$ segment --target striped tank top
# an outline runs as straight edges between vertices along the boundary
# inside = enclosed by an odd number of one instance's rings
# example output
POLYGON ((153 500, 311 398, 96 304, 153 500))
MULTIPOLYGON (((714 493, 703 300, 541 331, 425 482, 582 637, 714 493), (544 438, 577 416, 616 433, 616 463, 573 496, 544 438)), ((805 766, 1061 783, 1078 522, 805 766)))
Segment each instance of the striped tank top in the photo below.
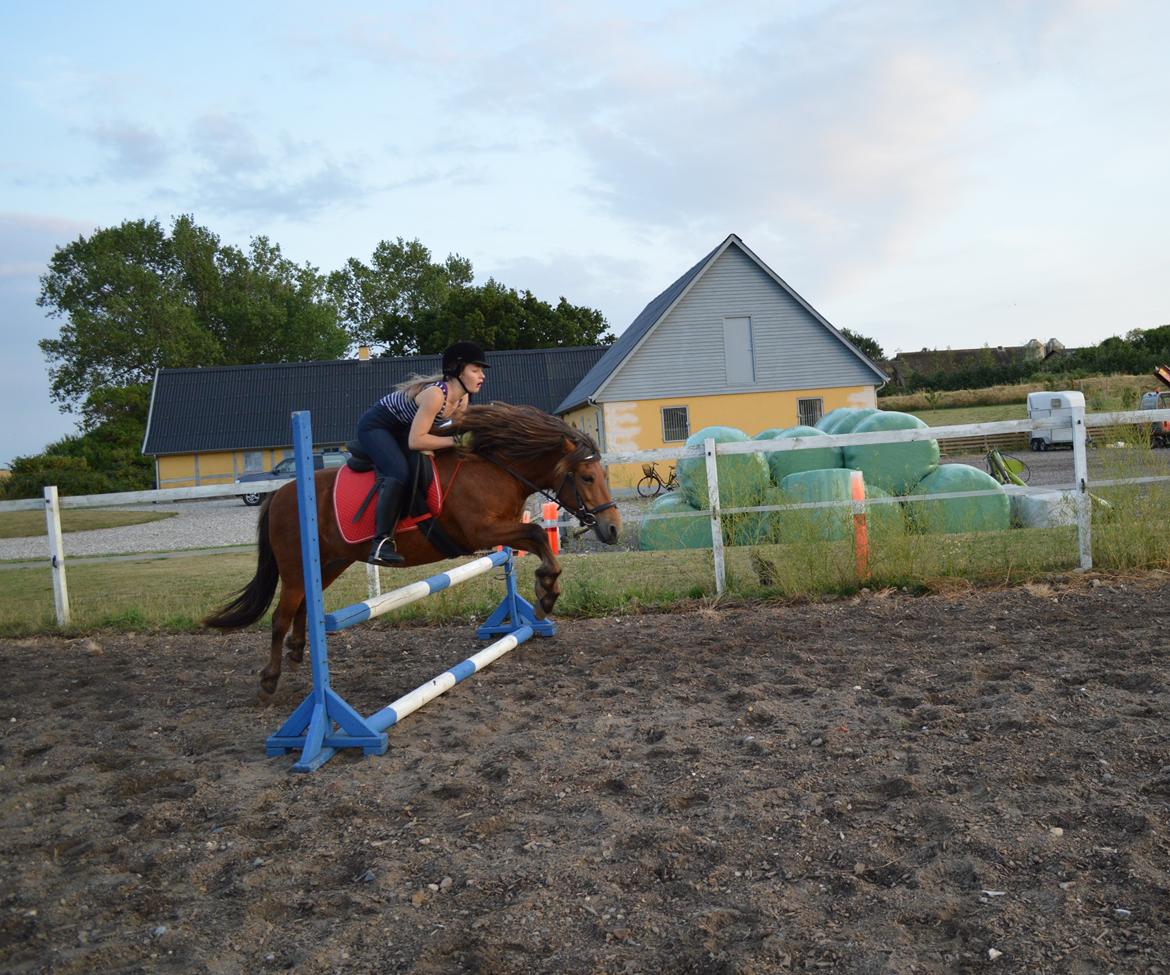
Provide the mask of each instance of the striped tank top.
MULTIPOLYGON (((378 405, 387 411, 394 420, 409 428, 419 408, 414 396, 409 395, 406 390, 395 390, 378 400, 378 405)), ((432 384, 443 391, 444 399, 443 406, 436 418, 436 423, 442 420, 448 406, 448 387, 443 381, 432 384)))

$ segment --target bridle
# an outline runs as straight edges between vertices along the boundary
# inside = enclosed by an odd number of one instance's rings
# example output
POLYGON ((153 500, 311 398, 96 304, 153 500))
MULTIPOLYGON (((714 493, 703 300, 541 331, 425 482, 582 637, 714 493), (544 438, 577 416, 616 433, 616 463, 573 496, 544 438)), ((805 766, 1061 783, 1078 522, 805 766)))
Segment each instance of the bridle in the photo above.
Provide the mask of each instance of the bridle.
MULTIPOLYGON (((583 527, 575 534, 580 535, 596 528, 598 514, 618 505, 614 499, 592 508, 588 507, 581 496, 575 473, 571 471, 566 472, 559 488, 554 492, 540 487, 508 466, 490 457, 482 457, 507 473, 529 489, 530 493, 538 493, 567 510, 583 527), (566 505, 562 499, 571 481, 575 505, 566 505)), ((581 463, 600 459, 595 453, 582 458, 581 463)))

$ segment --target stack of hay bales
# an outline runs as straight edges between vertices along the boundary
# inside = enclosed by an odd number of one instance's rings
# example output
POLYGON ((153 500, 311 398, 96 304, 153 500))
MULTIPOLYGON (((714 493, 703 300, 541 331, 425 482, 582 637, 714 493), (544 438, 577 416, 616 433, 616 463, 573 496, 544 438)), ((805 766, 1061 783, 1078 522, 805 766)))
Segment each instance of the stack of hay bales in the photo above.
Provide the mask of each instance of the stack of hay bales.
MULTIPOLYGON (((986 473, 965 465, 940 465, 938 442, 930 440, 901 443, 781 450, 762 454, 743 454, 717 457, 721 508, 837 501, 832 507, 730 515, 724 518, 726 541, 734 546, 768 542, 839 541, 850 537, 852 519, 851 472, 862 471, 867 499, 909 497, 905 502, 869 506, 868 515, 871 530, 881 534, 912 529, 919 532, 1005 531, 1010 525, 1008 498, 999 484, 986 473), (932 495, 988 489, 999 493, 985 497, 930 500, 932 495)), ((655 499, 641 528, 641 549, 709 548, 712 544, 710 520, 691 513, 708 507, 705 458, 685 458, 677 464, 681 491, 655 499)), ((910 414, 872 409, 841 408, 828 413, 813 427, 768 428, 755 436, 754 440, 791 440, 815 436, 922 429, 928 425, 910 414)), ((702 446, 707 437, 721 443, 748 442, 748 436, 735 428, 720 426, 699 430, 686 440, 686 447, 702 446)))

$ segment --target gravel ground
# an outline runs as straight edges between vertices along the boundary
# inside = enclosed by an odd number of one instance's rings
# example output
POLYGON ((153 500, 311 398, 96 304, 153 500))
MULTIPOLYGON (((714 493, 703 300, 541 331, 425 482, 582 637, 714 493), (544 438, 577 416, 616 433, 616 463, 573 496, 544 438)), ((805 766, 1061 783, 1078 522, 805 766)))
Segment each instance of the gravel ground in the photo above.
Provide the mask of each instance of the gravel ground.
MULTIPOLYGON (((235 497, 215 500, 151 505, 152 510, 177 512, 177 517, 134 526, 68 533, 64 538, 67 558, 161 551, 178 551, 254 544, 258 509, 246 506, 235 497)), ((1116 475, 1109 472, 1124 467, 1124 476, 1170 474, 1170 450, 1132 452, 1119 464, 1120 452, 1096 450, 1089 453, 1090 480, 1116 475)), ((1016 455, 1028 465, 1030 486, 1071 485, 1073 480, 1072 451, 1062 450, 1043 453, 1021 452, 1016 455)), ((45 536, 0 540, 0 561, 41 560, 47 557, 45 536)), ((637 520, 649 503, 634 496, 621 496, 618 505, 624 519, 637 520)), ((613 548, 592 543, 591 535, 580 539, 566 539, 566 552, 613 548)), ((985 470, 983 454, 944 458, 946 463, 964 463, 985 470)), ((539 517, 539 498, 529 504, 535 517, 539 517)), ((627 542, 637 537, 632 533, 626 533, 627 542)), ((125 506, 129 511, 143 506, 125 506)))
MULTIPOLYGON (((144 506, 153 511, 175 511, 176 517, 137 525, 67 533, 64 537, 66 557, 165 551, 254 544, 258 508, 248 507, 236 498, 144 506)), ((47 543, 44 535, 0 540, 0 560, 39 560, 47 557, 47 543)), ((142 510, 143 506, 121 506, 119 510, 142 510)))

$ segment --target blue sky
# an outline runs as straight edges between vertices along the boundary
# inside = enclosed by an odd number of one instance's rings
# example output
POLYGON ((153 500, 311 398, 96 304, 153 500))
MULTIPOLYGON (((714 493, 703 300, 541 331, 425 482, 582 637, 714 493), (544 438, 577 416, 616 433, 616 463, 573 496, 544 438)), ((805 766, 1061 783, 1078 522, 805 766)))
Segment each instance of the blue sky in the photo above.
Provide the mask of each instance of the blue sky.
POLYGON ((186 5, 65 1, 0 6, 0 416, 0 465, 72 431, 75 420, 49 401, 47 365, 35 343, 60 327, 35 306, 39 277, 56 246, 124 220, 189 214, 233 244, 266 234, 294 260, 332 271, 351 256, 366 259, 380 239, 419 238, 439 260, 454 251, 472 260, 477 277, 599 308, 620 333, 646 302, 732 231, 832 322, 874 337, 889 352, 1058 339, 1072 346, 1170 322, 1170 177, 1169 4, 1118 0, 1016 0, 888 2, 511 3, 208 2, 186 5))

